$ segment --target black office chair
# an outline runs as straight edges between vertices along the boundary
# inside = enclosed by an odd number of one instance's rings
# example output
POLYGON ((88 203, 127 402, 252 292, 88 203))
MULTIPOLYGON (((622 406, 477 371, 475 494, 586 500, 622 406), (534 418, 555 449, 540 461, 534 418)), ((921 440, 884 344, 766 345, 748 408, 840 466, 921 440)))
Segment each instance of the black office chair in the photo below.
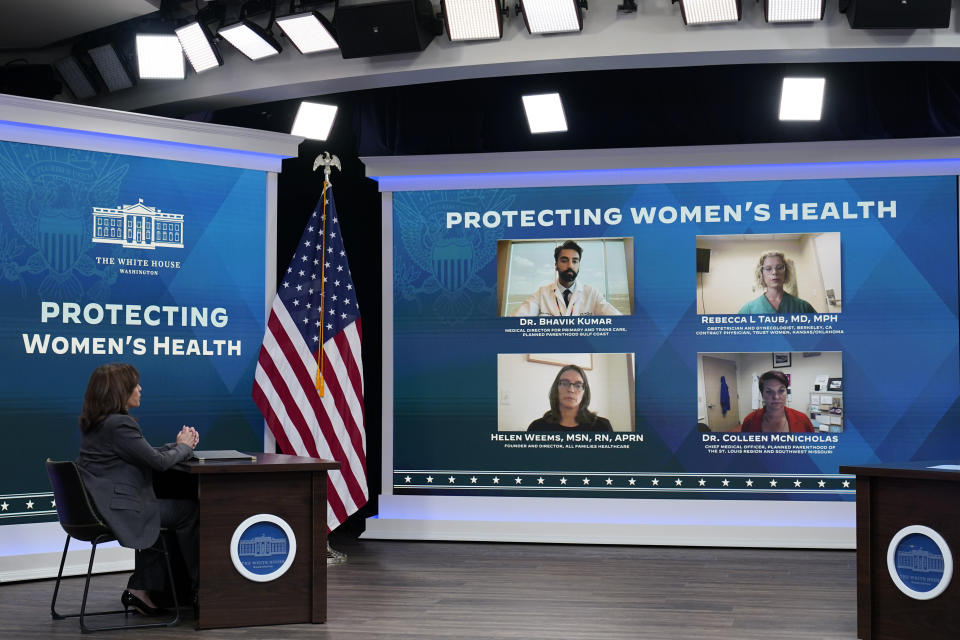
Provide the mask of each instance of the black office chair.
MULTIPOLYGON (((174 605, 174 616, 171 620, 113 626, 90 627, 85 624, 85 616, 126 613, 124 609, 86 613, 86 603, 97 544, 116 540, 116 536, 100 516, 89 497, 75 463, 71 461, 52 461, 48 458, 46 465, 54 495, 59 522, 67 534, 51 605, 51 615, 56 620, 79 616, 80 631, 87 633, 98 631, 169 626, 177 625, 181 621, 175 588, 173 593, 174 605), (66 615, 58 613, 55 608, 64 566, 71 537, 92 544, 80 612, 66 615)), ((161 534, 160 541, 166 563, 170 584, 173 584, 173 575, 165 539, 161 534)))

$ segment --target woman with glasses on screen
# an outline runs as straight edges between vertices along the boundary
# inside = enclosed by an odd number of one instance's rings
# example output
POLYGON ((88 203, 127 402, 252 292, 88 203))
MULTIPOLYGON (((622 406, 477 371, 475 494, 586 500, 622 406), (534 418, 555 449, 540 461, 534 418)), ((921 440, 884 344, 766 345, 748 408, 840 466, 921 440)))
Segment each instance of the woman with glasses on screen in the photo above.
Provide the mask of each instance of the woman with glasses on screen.
POLYGON ((802 412, 786 407, 786 403, 788 395, 788 378, 783 372, 771 370, 759 376, 758 384, 762 397, 763 407, 752 412, 744 418, 741 429, 742 432, 776 432, 809 433, 815 431, 810 419, 802 412))
POLYGON ((590 389, 585 372, 579 366, 570 364, 561 368, 551 386, 549 393, 550 410, 529 425, 527 431, 552 431, 609 432, 613 430, 609 420, 589 411, 590 389))
POLYGON ((763 295, 747 303, 740 309, 738 313, 749 314, 798 313, 816 313, 815 309, 807 302, 784 291, 784 285, 793 281, 793 274, 782 252, 776 251, 766 251, 760 257, 754 275, 756 283, 760 289, 764 291, 763 295))

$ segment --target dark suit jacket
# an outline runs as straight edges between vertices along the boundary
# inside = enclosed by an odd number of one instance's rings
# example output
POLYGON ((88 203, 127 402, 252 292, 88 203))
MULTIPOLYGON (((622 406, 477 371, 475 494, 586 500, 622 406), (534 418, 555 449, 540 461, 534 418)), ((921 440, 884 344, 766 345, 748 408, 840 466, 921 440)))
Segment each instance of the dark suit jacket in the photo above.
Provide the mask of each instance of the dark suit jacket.
POLYGON ((152 481, 152 471, 163 471, 191 457, 192 450, 187 444, 169 444, 153 448, 144 438, 140 428, 133 418, 125 414, 112 414, 99 425, 82 435, 79 455, 76 462, 87 489, 101 515, 116 535, 120 544, 125 547, 140 549, 150 547, 158 539, 160 528, 160 515, 152 481))

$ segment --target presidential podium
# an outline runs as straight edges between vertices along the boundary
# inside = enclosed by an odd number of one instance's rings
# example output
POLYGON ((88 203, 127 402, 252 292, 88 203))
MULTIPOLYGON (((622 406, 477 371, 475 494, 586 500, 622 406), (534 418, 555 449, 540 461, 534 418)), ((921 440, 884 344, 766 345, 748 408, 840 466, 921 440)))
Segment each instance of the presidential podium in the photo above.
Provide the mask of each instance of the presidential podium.
POLYGON ((199 510, 199 546, 198 629, 296 623, 323 623, 326 619, 326 547, 327 471, 339 469, 339 463, 320 459, 256 452, 256 460, 190 461, 179 469, 195 478, 199 510), (271 567, 270 560, 278 556, 289 559, 278 567, 271 567))
POLYGON ((941 463, 930 462, 859 466, 840 466, 839 473, 856 475, 857 563, 857 636, 863 640, 952 639, 960 637, 960 576, 956 575, 960 567, 960 517, 956 514, 960 503, 960 471, 930 468, 941 463), (908 536, 919 536, 914 544, 908 536))

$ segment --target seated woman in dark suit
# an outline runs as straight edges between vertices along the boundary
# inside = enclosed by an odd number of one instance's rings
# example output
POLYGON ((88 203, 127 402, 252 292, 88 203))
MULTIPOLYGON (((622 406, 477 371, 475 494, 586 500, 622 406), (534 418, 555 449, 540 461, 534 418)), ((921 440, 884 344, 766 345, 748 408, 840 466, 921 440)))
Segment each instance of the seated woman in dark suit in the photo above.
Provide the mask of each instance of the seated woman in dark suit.
POLYGON ((76 462, 87 489, 97 509, 122 546, 136 549, 135 569, 121 598, 124 609, 131 607, 144 615, 160 614, 148 592, 164 590, 165 584, 165 567, 161 554, 155 551, 142 552, 158 543, 161 526, 175 532, 195 592, 197 584, 197 506, 195 501, 158 499, 153 492, 152 471, 162 471, 190 458, 200 437, 194 428, 185 425, 176 436, 176 442, 153 448, 145 439, 137 421, 128 414, 129 409, 140 406, 139 372, 132 366, 121 362, 99 366, 91 375, 86 391, 80 425, 82 434, 79 455, 76 462))
POLYGON ((549 393, 550 410, 529 425, 527 431, 600 432, 609 432, 613 430, 610 421, 588 410, 591 397, 589 384, 585 372, 579 366, 570 364, 561 368, 551 386, 549 393))

